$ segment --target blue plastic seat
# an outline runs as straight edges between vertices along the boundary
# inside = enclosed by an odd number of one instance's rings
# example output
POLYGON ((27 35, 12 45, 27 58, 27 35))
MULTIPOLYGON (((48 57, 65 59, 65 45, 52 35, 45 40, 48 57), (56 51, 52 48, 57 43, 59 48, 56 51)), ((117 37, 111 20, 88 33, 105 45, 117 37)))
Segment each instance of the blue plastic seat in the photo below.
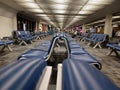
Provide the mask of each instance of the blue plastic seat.
POLYGON ((9 51, 12 51, 12 48, 9 46, 14 43, 13 42, 12 40, 1 40, 0 42, 0 46, 3 46, 1 50, 2 51, 6 48, 8 48, 9 51))
POLYGON ((46 57, 47 53, 47 52, 37 49, 31 49, 26 52, 22 54, 18 57, 18 60, 33 60, 38 58, 43 59, 46 57))
POLYGON ((119 59, 120 57, 120 56, 118 52, 120 52, 120 45, 116 44, 107 44, 106 46, 110 48, 112 50, 107 54, 110 55, 114 52, 119 59))
POLYGON ((39 58, 35 60, 26 60, 17 62, 9 65, 0 70, 0 90, 35 90, 36 87, 39 79, 40 79, 42 72, 44 69, 46 65, 46 62, 44 60, 40 60, 39 58))
POLYGON ((120 90, 112 81, 101 72, 95 68, 91 65, 90 65, 87 63, 83 61, 79 61, 74 59, 75 60, 70 60, 68 59, 64 61, 62 65, 62 90, 120 90))
POLYGON ((20 43, 20 45, 23 44, 27 45, 27 42, 32 42, 33 38, 34 37, 28 36, 30 35, 26 33, 29 31, 16 31, 17 36, 18 40, 20 43))

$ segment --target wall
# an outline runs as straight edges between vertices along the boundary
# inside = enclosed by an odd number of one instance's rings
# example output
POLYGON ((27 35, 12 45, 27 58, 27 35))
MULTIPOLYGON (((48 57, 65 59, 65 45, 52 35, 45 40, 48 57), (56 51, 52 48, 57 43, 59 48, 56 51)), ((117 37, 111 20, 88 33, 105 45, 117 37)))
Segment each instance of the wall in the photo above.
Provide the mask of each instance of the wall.
POLYGON ((13 9, 1 3, 0 4, 0 38, 4 37, 5 36, 11 36, 12 35, 12 31, 17 29, 17 25, 16 16, 16 11, 13 9))

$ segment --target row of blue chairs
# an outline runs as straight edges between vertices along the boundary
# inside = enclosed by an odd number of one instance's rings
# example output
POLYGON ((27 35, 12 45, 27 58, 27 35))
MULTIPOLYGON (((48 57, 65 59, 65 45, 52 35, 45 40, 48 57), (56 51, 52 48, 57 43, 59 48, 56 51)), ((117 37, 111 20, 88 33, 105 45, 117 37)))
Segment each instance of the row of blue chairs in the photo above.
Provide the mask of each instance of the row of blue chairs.
POLYGON ((101 72, 89 64, 84 61, 78 61, 74 59, 66 59, 62 64, 62 89, 60 90, 119 90, 118 86, 117 88, 116 86, 110 79, 101 72))
POLYGON ((36 37, 37 39, 37 36, 32 36, 29 31, 16 31, 17 38, 20 43, 18 44, 22 45, 23 44, 27 45, 28 42, 32 42, 32 39, 33 41, 36 37))
POLYGON ((47 32, 43 32, 37 31, 33 34, 38 37, 37 38, 37 39, 41 39, 47 36, 48 35, 47 32))
POLYGON ((105 45, 109 40, 109 36, 106 34, 92 34, 88 37, 85 37, 84 40, 89 42, 88 45, 93 44, 95 46, 92 48, 96 48, 98 45, 99 48, 103 48, 102 47, 103 42, 105 45))
POLYGON ((8 65, 0 70, 0 90, 18 90, 16 89, 21 90, 47 90, 47 89, 49 82, 49 78, 48 81, 44 81, 49 77, 50 78, 52 68, 47 66, 47 62, 45 61, 45 57, 49 48, 50 42, 44 42, 42 43, 41 43, 33 49, 31 49, 26 52, 22 54, 17 58, 17 62, 15 62, 11 64, 8 65), (47 73, 47 77, 44 77, 47 71, 48 72, 50 73, 47 73))
MULTIPOLYGON (((47 66, 47 55, 48 57, 50 53, 53 48, 53 44, 55 44, 56 40, 63 39, 64 39, 66 43, 68 48, 67 49, 69 53, 68 57, 62 62, 62 68, 61 73, 62 71, 62 75, 61 79, 57 80, 57 87, 61 84, 61 90, 105 90, 107 89, 110 90, 119 90, 119 88, 118 87, 114 85, 114 83, 105 76, 100 70, 102 67, 101 63, 88 53, 84 48, 79 45, 74 41, 70 38, 63 34, 60 34, 53 37, 52 40, 43 42, 33 49, 30 50, 22 54, 18 57, 18 61, 14 63, 7 66, 0 70, 0 83, 1 90, 17 90, 15 89, 22 90, 47 90, 47 87, 46 89, 42 88, 47 84, 48 84, 50 79, 46 82, 46 80, 44 84, 42 84, 41 79, 45 79, 50 78, 50 72, 46 74, 44 74, 44 71, 47 66)), ((59 88, 56 88, 56 90, 60 90, 59 88)), ((58 72, 59 74, 59 69, 58 72)))
POLYGON ((78 37, 80 41, 83 41, 87 36, 88 38, 89 33, 84 32, 82 33, 78 36, 78 37))
POLYGON ((35 35, 31 35, 30 31, 16 31, 17 38, 20 43, 19 42, 20 45, 23 44, 27 45, 28 42, 32 43, 32 41, 36 39, 37 41, 37 39, 41 39, 47 36, 47 33, 38 31, 33 34, 35 35))
POLYGON ((9 46, 14 43, 13 42, 12 40, 0 40, 0 46, 2 46, 1 51, 3 51, 6 47, 9 51, 13 51, 11 47, 9 46))
POLYGON ((110 55, 114 52, 119 59, 120 57, 119 53, 120 51, 120 39, 116 42, 111 42, 107 44, 107 47, 111 49, 111 51, 107 54, 110 55))
POLYGON ((100 70, 102 67, 101 63, 95 58, 91 55, 82 47, 76 43, 75 42, 71 42, 69 43, 71 54, 70 56, 72 56, 69 58, 80 61, 84 61, 95 66, 96 68, 100 70))
POLYGON ((57 85, 57 90, 107 90, 105 89, 112 90, 119 90, 119 89, 108 77, 103 74, 100 70, 102 67, 101 63, 97 60, 91 55, 82 47, 76 43, 76 42, 71 39, 67 38, 69 43, 68 42, 70 49, 70 57, 69 57, 62 62, 62 65, 60 65, 60 69, 58 64, 58 68, 57 85), (61 75, 61 79, 60 77, 61 75))

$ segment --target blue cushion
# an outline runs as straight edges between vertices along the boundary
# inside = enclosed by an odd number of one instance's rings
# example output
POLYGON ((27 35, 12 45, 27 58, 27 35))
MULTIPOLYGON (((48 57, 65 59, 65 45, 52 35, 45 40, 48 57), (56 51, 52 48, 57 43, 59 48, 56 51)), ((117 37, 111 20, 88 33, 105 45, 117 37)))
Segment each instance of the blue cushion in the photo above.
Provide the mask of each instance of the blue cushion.
POLYGON ((31 49, 29 50, 18 57, 18 60, 29 60, 27 59, 31 60, 39 58, 44 59, 47 53, 47 52, 42 51, 38 49, 31 49))
POLYGON ((79 48, 82 47, 78 44, 70 44, 70 48, 79 48))
POLYGON ((106 77, 103 73, 96 69, 92 66, 85 62, 76 60, 70 60, 68 59, 64 61, 62 67, 62 90, 120 90, 110 79, 106 77))
POLYGON ((72 48, 71 50, 71 54, 74 55, 86 54, 87 52, 82 48, 72 48))
POLYGON ((107 47, 109 47, 117 50, 120 51, 120 46, 117 44, 107 44, 107 47))
POLYGON ((38 59, 36 60, 26 60, 17 62, 9 65, 0 70, 0 90, 35 90, 36 86, 41 75, 44 68, 45 68, 46 64, 47 63, 43 60, 38 59))
POLYGON ((75 55, 71 54, 71 58, 75 60, 82 61, 84 61, 90 64, 93 64, 97 69, 101 69, 102 67, 101 63, 96 59, 90 55, 86 53, 87 54, 82 53, 84 54, 77 54, 79 55, 75 54, 77 55, 73 54, 75 55))
POLYGON ((0 46, 4 45, 4 44, 1 40, 0 42, 0 46))

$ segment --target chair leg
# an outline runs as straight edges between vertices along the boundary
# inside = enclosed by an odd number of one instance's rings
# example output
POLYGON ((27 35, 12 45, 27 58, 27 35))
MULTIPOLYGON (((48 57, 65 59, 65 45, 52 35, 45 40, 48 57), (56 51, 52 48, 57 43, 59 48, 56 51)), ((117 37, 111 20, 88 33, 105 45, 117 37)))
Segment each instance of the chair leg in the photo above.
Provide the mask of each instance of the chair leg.
POLYGON ((11 47, 8 45, 4 45, 1 50, 1 51, 5 51, 4 50, 6 47, 9 51, 13 51, 11 47))
POLYGON ((27 46, 28 45, 25 41, 21 41, 19 45, 25 44, 27 46))
POLYGON ((91 44, 90 41, 87 45, 89 46, 91 44))
POLYGON ((13 51, 12 48, 8 45, 5 46, 7 47, 9 51, 13 51))
POLYGON ((112 54, 114 51, 114 49, 111 50, 111 51, 107 53, 108 56, 112 54))
POLYGON ((96 48, 99 44, 100 43, 96 43, 94 47, 92 48, 96 48))
POLYGON ((98 44, 99 48, 102 48, 99 42, 99 46, 98 44))
POLYGON ((40 37, 38 36, 37 35, 36 40, 40 40, 40 37))
POLYGON ((114 51, 117 57, 120 57, 117 51, 115 49, 114 51))
POLYGON ((5 45, 4 45, 1 50, 2 51, 4 51, 5 47, 5 45))
POLYGON ((83 38, 81 39, 79 40, 82 41, 85 39, 83 38))
POLYGON ((120 56, 118 52, 114 49, 113 49, 106 55, 110 55, 114 52, 119 59, 120 57, 120 56))

